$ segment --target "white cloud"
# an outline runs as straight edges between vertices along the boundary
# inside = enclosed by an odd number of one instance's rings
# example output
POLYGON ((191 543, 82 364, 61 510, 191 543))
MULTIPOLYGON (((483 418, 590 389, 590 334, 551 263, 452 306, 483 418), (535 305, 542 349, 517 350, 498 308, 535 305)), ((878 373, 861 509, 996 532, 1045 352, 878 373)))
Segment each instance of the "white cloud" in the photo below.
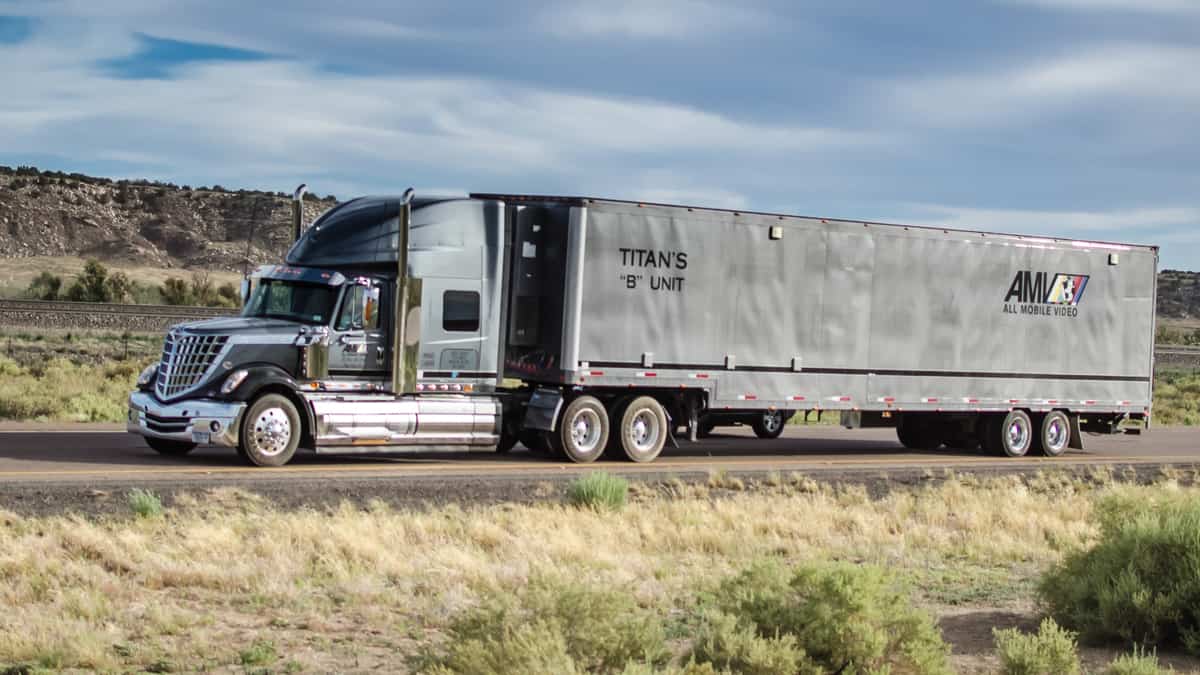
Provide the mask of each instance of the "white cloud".
POLYGON ((160 172, 162 162, 174 160, 229 185, 252 176, 257 180, 305 171, 368 175, 368 187, 388 181, 381 169, 401 163, 426 171, 493 175, 623 173, 643 158, 663 153, 679 157, 717 155, 731 163, 887 143, 881 135, 832 128, 763 124, 665 101, 605 97, 474 78, 347 75, 329 73, 297 61, 211 62, 174 68, 171 79, 139 80, 117 78, 94 63, 134 52, 136 42, 98 40, 97 45, 77 53, 63 47, 62 36, 0 46, 0 62, 22 64, 0 74, 0 87, 21 94, 0 100, 0 127, 8 131, 4 152, 129 160, 160 172))
POLYGON ((1041 115, 1069 110, 1076 106, 1091 105, 1099 101, 1112 101, 1135 105, 1168 102, 1200 102, 1200 48, 1142 44, 1111 44, 1093 47, 1057 58, 1032 62, 1015 68, 903 81, 882 85, 888 100, 898 109, 924 123, 935 125, 1018 124, 1041 115))
POLYGON ((1136 231, 1165 230, 1200 227, 1200 207, 1178 206, 1138 208, 1100 211, 990 209, 931 204, 909 204, 906 208, 916 214, 922 224, 961 229, 982 230, 1018 234, 1056 235, 1089 238, 1103 238, 1118 230, 1126 234, 1136 231))
POLYGON ((719 3, 706 0, 612 0, 608 2, 593 2, 585 0, 564 1, 541 15, 540 23, 545 30, 565 38, 591 37, 656 38, 677 39, 708 35, 759 26, 765 23, 761 15, 736 3, 719 3))

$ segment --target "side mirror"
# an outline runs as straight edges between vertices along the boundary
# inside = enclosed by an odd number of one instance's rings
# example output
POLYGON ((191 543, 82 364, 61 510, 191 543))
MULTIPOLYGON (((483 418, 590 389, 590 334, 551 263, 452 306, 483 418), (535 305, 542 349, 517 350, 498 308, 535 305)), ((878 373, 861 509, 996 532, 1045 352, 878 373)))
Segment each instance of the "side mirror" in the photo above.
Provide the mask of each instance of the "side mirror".
POLYGON ((249 300, 251 289, 251 282, 249 278, 242 278, 240 285, 240 296, 244 306, 249 300))

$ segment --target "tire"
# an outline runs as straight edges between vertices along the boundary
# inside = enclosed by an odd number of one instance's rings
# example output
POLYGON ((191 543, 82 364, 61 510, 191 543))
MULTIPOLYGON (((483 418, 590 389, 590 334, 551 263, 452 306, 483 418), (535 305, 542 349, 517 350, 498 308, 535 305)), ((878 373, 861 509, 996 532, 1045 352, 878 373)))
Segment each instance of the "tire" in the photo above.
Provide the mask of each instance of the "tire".
POLYGON ((185 456, 198 446, 194 443, 165 439, 146 436, 145 440, 150 447, 160 454, 168 456, 185 456))
POLYGON ((925 424, 919 421, 902 419, 897 427, 897 438, 904 447, 913 450, 932 451, 938 449, 942 444, 941 436, 933 425, 925 424))
POLYGON ((786 425, 786 419, 783 411, 779 410, 765 411, 752 422, 752 427, 757 437, 761 439, 774 439, 779 437, 782 433, 786 425))
POLYGON ((496 453, 505 454, 511 451, 518 441, 518 437, 515 434, 501 433, 497 444, 496 453))
POLYGON ((518 436, 520 443, 533 453, 546 457, 553 457, 554 453, 547 433, 540 430, 527 429, 523 429, 518 436))
POLYGON ((294 404, 286 397, 276 394, 267 394, 255 400, 248 409, 243 419, 239 447, 245 460, 253 465, 271 467, 283 466, 292 459, 298 446, 302 430, 300 416, 294 404))
POLYGON ((666 412, 657 400, 649 396, 639 396, 631 401, 622 411, 618 428, 619 446, 625 458, 633 462, 644 463, 653 461, 662 452, 669 429, 666 412))
POLYGON ((1036 434, 1033 423, 1028 414, 1021 410, 1013 410, 1005 415, 993 415, 983 427, 982 444, 990 453, 1014 458, 1025 456, 1032 447, 1036 434))
POLYGON ((590 463, 599 458, 604 452, 609 439, 609 420, 608 413, 603 404, 593 396, 585 395, 572 400, 563 411, 554 440, 556 449, 560 448, 564 456, 574 463, 590 463))
POLYGON ((1065 453, 1069 446, 1071 435, 1071 425, 1069 417, 1061 411, 1053 411, 1035 419, 1034 423, 1038 433, 1034 440, 1033 449, 1049 457, 1058 457, 1065 453))

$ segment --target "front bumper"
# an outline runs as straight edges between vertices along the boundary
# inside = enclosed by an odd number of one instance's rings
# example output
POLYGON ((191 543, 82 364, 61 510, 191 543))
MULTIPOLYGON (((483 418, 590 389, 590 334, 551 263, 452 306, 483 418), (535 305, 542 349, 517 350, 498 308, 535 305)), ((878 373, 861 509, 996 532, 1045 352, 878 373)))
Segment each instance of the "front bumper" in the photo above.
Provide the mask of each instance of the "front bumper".
POLYGON ((247 404, 243 402, 229 402, 200 399, 179 401, 171 404, 160 403, 151 394, 138 390, 130 394, 127 421, 127 431, 145 436, 205 445, 236 447, 238 443, 241 419, 247 404))

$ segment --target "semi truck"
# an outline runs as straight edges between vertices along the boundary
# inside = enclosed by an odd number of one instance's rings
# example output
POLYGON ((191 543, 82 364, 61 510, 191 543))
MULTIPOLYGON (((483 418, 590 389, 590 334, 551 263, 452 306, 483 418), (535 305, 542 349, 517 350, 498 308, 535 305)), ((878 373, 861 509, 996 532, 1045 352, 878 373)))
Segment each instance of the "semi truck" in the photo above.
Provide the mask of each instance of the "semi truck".
POLYGON ((411 189, 399 196, 362 197, 336 205, 302 230, 296 208, 295 240, 282 263, 263 266, 247 281, 241 316, 180 324, 165 336, 161 360, 143 371, 129 400, 128 428, 161 453, 181 456, 201 444, 233 448, 253 466, 283 466, 301 449, 335 454, 455 450, 506 452, 518 443, 549 456, 586 464, 605 454, 644 463, 725 423, 745 423, 771 438, 792 415, 838 415, 845 427, 894 427, 901 444, 912 449, 973 448, 1014 458, 1036 451, 1052 457, 1082 446, 1084 433, 1138 433, 1150 427, 1158 247, 582 197, 490 194, 451 198, 416 196, 411 189))

